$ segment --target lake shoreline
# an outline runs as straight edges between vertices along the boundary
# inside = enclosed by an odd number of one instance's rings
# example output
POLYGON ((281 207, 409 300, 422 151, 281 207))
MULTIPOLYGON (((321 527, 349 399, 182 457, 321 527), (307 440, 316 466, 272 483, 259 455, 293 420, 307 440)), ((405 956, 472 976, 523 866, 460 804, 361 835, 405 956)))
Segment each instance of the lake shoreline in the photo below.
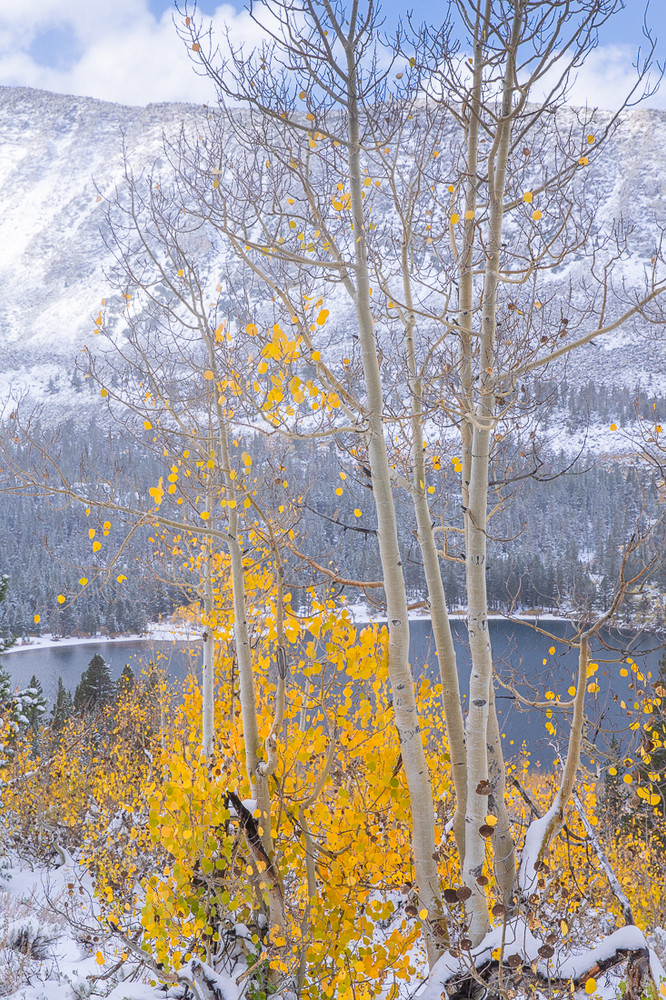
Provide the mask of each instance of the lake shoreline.
MULTIPOLYGON (((25 637, 3 652, 1 656, 7 656, 24 651, 85 645, 116 644, 126 642, 201 642, 201 635, 174 625, 154 624, 143 634, 134 633, 109 635, 53 637, 49 632, 39 636, 25 637)), ((488 621, 503 621, 514 624, 567 623, 571 619, 547 613, 540 615, 528 615, 508 616, 500 614, 488 615, 488 621)), ((363 627, 375 624, 386 624, 388 619, 384 616, 369 618, 352 617, 353 624, 363 627)), ((416 614, 409 617, 409 622, 430 622, 430 615, 416 614)), ((466 621, 467 612, 453 612, 448 616, 451 621, 466 621)))

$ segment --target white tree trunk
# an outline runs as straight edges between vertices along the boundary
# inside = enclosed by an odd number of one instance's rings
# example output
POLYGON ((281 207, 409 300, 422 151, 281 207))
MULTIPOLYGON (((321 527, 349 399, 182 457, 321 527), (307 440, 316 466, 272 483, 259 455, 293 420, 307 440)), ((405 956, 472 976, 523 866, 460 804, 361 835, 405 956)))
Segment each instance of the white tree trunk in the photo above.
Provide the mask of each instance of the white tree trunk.
POLYGON ((426 492, 426 471, 424 458, 422 384, 418 374, 414 336, 415 323, 409 274, 408 241, 405 237, 402 250, 403 287, 407 311, 406 336, 406 350, 409 379, 411 412, 412 494, 417 525, 417 535, 424 566, 432 628, 434 634, 440 674, 447 735, 456 800, 453 828, 458 853, 462 863, 465 839, 465 816, 467 797, 467 769, 463 718, 456 655, 430 510, 426 492))
MULTIPOLYGON (((483 793, 485 781, 490 783, 492 796, 499 812, 497 824, 502 857, 496 854, 498 880, 502 894, 508 899, 515 876, 515 859, 506 842, 509 835, 508 819, 498 803, 503 800, 505 772, 494 707, 492 651, 489 632, 486 582, 487 560, 487 507, 491 437, 494 420, 496 314, 503 218, 503 204, 511 131, 511 112, 515 83, 514 61, 524 9, 518 4, 514 10, 511 41, 507 53, 500 113, 492 150, 488 158, 489 228, 485 249, 484 287, 482 299, 477 404, 464 415, 464 423, 471 427, 471 452, 469 458, 468 502, 465 506, 466 544, 466 572, 468 603, 468 628, 472 665, 466 733, 468 756, 468 796, 466 822, 466 842, 462 881, 473 892, 468 907, 469 935, 476 946, 490 927, 486 898, 478 884, 485 858, 485 840, 478 831, 488 813, 488 795, 483 793)), ((475 58, 483 65, 483 40, 487 37, 486 26, 490 19, 491 3, 486 1, 485 24, 477 20, 475 58)), ((478 98, 470 113, 480 119, 478 98)))
POLYGON ((360 160, 359 124, 355 58, 352 46, 347 46, 348 87, 349 173, 355 250, 355 302, 359 328, 366 391, 367 423, 367 441, 378 530, 378 540, 387 604, 388 626, 388 667, 393 695, 393 705, 410 799, 415 876, 420 905, 429 912, 424 928, 429 963, 433 964, 441 954, 447 940, 435 853, 434 807, 415 698, 414 685, 409 662, 409 625, 405 582, 398 538, 390 469, 384 433, 383 395, 372 316, 362 195, 363 178, 360 160))
POLYGON ((213 573, 212 542, 209 538, 207 542, 207 549, 204 567, 203 592, 204 626, 202 637, 203 654, 202 683, 202 752, 205 759, 210 762, 213 756, 215 732, 214 721, 215 642, 214 633, 212 626, 213 608, 213 573))

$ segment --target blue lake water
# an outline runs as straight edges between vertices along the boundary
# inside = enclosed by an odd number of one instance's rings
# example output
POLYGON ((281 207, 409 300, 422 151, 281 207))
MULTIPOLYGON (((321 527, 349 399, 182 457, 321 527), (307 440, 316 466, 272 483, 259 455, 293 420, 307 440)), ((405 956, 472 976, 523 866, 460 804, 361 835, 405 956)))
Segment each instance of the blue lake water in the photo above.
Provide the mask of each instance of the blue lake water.
MULTIPOLYGON (((39 649, 19 648, 3 655, 2 661, 17 686, 25 686, 34 673, 41 682, 47 697, 53 698, 60 675, 66 687, 73 691, 93 655, 98 652, 106 659, 113 677, 118 677, 127 663, 137 674, 146 669, 151 660, 162 666, 174 681, 182 680, 191 672, 200 673, 200 646, 196 643, 137 640, 99 641, 70 645, 60 644, 39 649)), ((633 707, 637 692, 646 686, 637 682, 630 668, 626 678, 619 673, 631 657, 643 673, 650 671, 656 676, 659 659, 664 651, 662 638, 618 631, 604 634, 592 651, 599 664, 598 678, 600 689, 598 695, 588 695, 587 714, 590 720, 587 736, 602 751, 614 732, 626 743, 628 727, 641 713, 633 707)), ((564 622, 543 621, 540 626, 554 635, 554 639, 540 634, 525 623, 491 620, 490 631, 494 655, 500 677, 515 679, 520 690, 527 695, 553 690, 564 698, 577 669, 577 650, 571 650, 560 640, 572 634, 571 626, 564 622), (556 654, 548 653, 553 646, 556 654)), ((525 741, 531 750, 534 762, 551 763, 557 751, 544 727, 546 719, 544 712, 519 708, 511 693, 501 688, 496 691, 501 732, 505 733, 506 755, 511 757, 525 741)), ((415 677, 425 673, 434 678, 437 673, 437 663, 429 620, 412 621, 411 658, 415 677)), ((463 701, 469 680, 470 660, 464 621, 454 621, 453 625, 463 701)), ((557 724, 557 710, 552 721, 557 724)))

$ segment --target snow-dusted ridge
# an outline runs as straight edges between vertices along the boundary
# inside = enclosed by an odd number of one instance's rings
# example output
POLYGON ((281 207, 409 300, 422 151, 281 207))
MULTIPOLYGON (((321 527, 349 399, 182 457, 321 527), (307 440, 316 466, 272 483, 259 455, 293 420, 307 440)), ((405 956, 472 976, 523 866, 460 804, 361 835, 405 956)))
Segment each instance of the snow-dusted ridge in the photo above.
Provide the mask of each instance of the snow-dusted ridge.
MULTIPOLYGON (((123 140, 136 171, 162 157, 162 135, 174 135, 184 124, 195 132, 209 113, 207 108, 184 104, 154 104, 140 108, 22 88, 0 87, 0 400, 24 389, 45 405, 45 411, 53 420, 79 410, 94 398, 74 374, 75 359, 84 343, 94 343, 92 318, 110 292, 105 274, 111 261, 100 231, 104 224, 99 192, 110 193, 122 179, 121 150, 123 140)), ((666 219, 666 111, 635 110, 627 114, 597 166, 590 166, 589 189, 596 216, 607 224, 622 217, 632 233, 632 252, 618 265, 621 276, 631 284, 638 283, 659 239, 660 220, 666 219)), ((595 380, 632 390, 639 383, 655 394, 666 394, 666 343, 655 340, 650 349, 649 371, 636 326, 580 351, 568 376, 571 381, 595 380)), ((576 280, 581 263, 573 261, 549 280, 550 287, 576 280)), ((607 435, 594 433, 594 446, 606 451, 607 435)))

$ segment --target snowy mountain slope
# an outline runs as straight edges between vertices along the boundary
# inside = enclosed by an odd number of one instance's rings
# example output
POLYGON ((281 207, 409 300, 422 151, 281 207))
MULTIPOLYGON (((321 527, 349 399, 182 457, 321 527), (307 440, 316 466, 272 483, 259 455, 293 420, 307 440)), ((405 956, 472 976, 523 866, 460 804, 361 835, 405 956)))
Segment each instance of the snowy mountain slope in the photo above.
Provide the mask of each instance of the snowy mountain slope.
POLYGON ((73 356, 92 330, 91 318, 107 288, 103 270, 108 259, 99 230, 102 222, 98 190, 109 191, 121 178, 120 150, 122 138, 138 163, 151 161, 159 153, 163 130, 171 131, 200 111, 182 104, 127 108, 90 99, 69 97, 23 88, 0 88, 0 349, 0 393, 4 395, 11 385, 31 388, 36 395, 51 375, 73 371, 73 356))
MULTIPOLYGON (((92 319, 109 290, 105 272, 111 261, 100 231, 103 221, 98 191, 109 193, 122 178, 121 145, 123 138, 135 167, 150 163, 162 154, 162 133, 173 133, 184 123, 193 128, 207 113, 196 106, 169 104, 129 107, 21 88, 0 88, 0 399, 22 388, 49 405, 51 412, 64 413, 90 397, 76 382, 74 359, 84 342, 91 341, 92 319)), ((666 223, 666 112, 637 110, 628 114, 602 160, 603 172, 591 175, 587 186, 598 220, 607 225, 622 218, 630 236, 631 250, 619 264, 616 278, 638 286, 659 240, 659 227, 666 223)), ((653 329, 648 357, 639 324, 579 353, 567 378, 624 386, 628 391, 640 384, 656 395, 666 395, 666 338, 653 329)), ((574 261, 550 279, 557 288, 579 280, 583 261, 574 261)))

